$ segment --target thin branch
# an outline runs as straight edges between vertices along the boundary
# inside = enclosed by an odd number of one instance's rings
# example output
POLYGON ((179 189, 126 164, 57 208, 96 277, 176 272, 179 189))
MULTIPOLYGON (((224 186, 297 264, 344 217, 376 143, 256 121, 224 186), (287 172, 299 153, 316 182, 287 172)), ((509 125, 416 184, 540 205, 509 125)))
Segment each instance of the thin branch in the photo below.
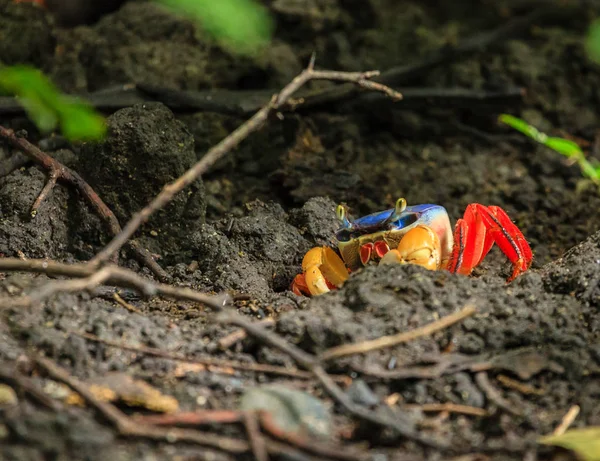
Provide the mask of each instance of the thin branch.
POLYGON ((142 311, 131 304, 127 302, 116 292, 113 294, 113 298, 117 304, 121 305, 122 307, 131 312, 139 314, 143 314, 142 311))
POLYGON ((447 449, 451 447, 446 443, 429 437, 418 432, 413 428, 400 420, 377 413, 355 403, 334 381, 326 372, 317 358, 303 351, 276 334, 247 320, 238 314, 230 312, 223 312, 218 317, 219 322, 235 325, 246 330, 249 335, 268 346, 273 347, 287 354, 303 368, 311 372, 320 382, 332 398, 353 415, 365 421, 396 431, 399 435, 418 442, 424 445, 440 449, 447 449))
POLYGON ((35 356, 34 361, 41 368, 52 378, 67 385, 81 396, 89 405, 93 407, 107 420, 111 422, 121 436, 138 437, 172 443, 174 440, 193 443, 218 449, 230 453, 238 454, 248 452, 250 448, 247 442, 240 440, 196 430, 176 428, 165 428, 139 423, 125 414, 109 403, 98 400, 87 386, 61 368, 49 359, 35 356))
POLYGON ((321 361, 326 361, 350 355, 361 354, 372 351, 395 346, 399 344, 408 342, 421 337, 430 335, 438 331, 446 328, 474 314, 476 310, 474 306, 468 305, 458 312, 454 313, 421 327, 407 332, 403 332, 395 335, 381 337, 374 340, 367 341, 351 344, 347 344, 331 348, 323 352, 319 357, 321 361))
POLYGON ((49 195, 57 184, 57 181, 60 175, 59 171, 54 169, 49 172, 48 176, 48 180, 33 204, 31 208, 31 215, 34 217, 37 213, 38 209, 42 203, 49 195))
POLYGON ((568 411, 563 418, 560 423, 555 429, 552 434, 553 436, 563 435, 573 423, 579 414, 581 408, 577 405, 573 405, 568 411))
MULTIPOLYGON (((224 337, 218 340, 218 344, 220 349, 224 350, 228 349, 237 343, 241 341, 247 337, 247 334, 245 330, 241 328, 238 328, 231 333, 224 337)), ((263 326, 270 326, 270 327, 275 325, 275 320, 271 318, 267 318, 258 322, 257 323, 263 326)))
POLYGON ((175 181, 166 185, 158 195, 144 208, 133 216, 120 233, 100 252, 92 259, 93 263, 100 264, 109 260, 133 235, 142 224, 146 222, 153 213, 161 209, 172 200, 175 195, 190 185, 211 168, 216 162, 246 139, 249 135, 261 128, 272 113, 289 101, 293 94, 311 80, 332 80, 350 82, 370 90, 380 91, 399 99, 401 95, 385 85, 372 86, 368 80, 378 74, 373 71, 360 73, 350 72, 316 71, 313 67, 314 58, 307 68, 290 82, 279 94, 274 95, 268 103, 253 116, 207 152, 204 157, 175 181))
POLYGON ((80 279, 76 280, 52 281, 44 284, 33 293, 19 298, 7 297, 0 298, 0 307, 27 307, 39 303, 60 292, 74 292, 93 289, 102 284, 135 289, 145 296, 159 295, 170 298, 198 302, 210 307, 215 310, 219 310, 231 300, 229 295, 222 295, 210 296, 185 287, 175 287, 167 284, 157 283, 143 277, 130 270, 112 265, 105 266, 99 270, 88 263, 68 264, 53 261, 36 259, 24 260, 13 258, 0 258, 0 271, 21 271, 41 273, 57 276, 66 276, 80 279))
POLYGON ((138 414, 132 417, 135 421, 144 424, 149 424, 157 426, 164 426, 183 425, 194 426, 229 423, 242 423, 244 419, 244 412, 239 410, 201 410, 192 412, 180 412, 172 414, 150 414, 146 415, 138 414))
POLYGON ((257 413, 255 412, 245 412, 243 422, 246 430, 253 455, 256 461, 269 461, 269 457, 268 452, 263 435, 261 433, 257 413))
POLYGON ((506 387, 517 391, 523 394, 528 395, 535 395, 540 396, 545 394, 545 389, 539 389, 511 378, 505 375, 499 374, 501 375, 496 376, 496 380, 506 387))
POLYGON ((341 447, 327 444, 313 439, 308 439, 297 434, 283 431, 274 421, 272 414, 262 411, 259 415, 260 424, 267 433, 276 438, 298 447, 306 451, 320 456, 322 458, 330 458, 345 461, 362 461, 366 459, 365 455, 351 452, 341 447))
POLYGON ((408 404, 399 406, 401 410, 410 410, 414 409, 426 412, 444 412, 462 414, 474 416, 488 416, 488 412, 483 408, 451 403, 430 403, 426 404, 408 404))
POLYGON ((486 372, 480 372, 475 375, 475 381, 477 385, 483 392, 488 400, 500 408, 513 415, 519 416, 522 415, 522 411, 514 406, 502 396, 501 392, 494 387, 490 381, 486 372))
MULTIPOLYGON (((449 46, 443 47, 415 62, 390 68, 374 79, 375 82, 396 86, 415 81, 425 75, 433 69, 444 64, 458 60, 477 52, 482 52, 496 44, 504 42, 527 32, 531 25, 561 13, 563 18, 569 7, 552 7, 545 5, 525 15, 504 22, 496 28, 477 33, 460 41, 456 46, 449 46)), ((305 99, 305 107, 316 107, 349 100, 357 96, 357 89, 349 84, 336 87, 315 91, 308 95, 302 95, 305 99)), ((577 11, 577 8, 571 8, 571 11, 577 11)), ((360 99, 368 95, 361 95, 360 99)))

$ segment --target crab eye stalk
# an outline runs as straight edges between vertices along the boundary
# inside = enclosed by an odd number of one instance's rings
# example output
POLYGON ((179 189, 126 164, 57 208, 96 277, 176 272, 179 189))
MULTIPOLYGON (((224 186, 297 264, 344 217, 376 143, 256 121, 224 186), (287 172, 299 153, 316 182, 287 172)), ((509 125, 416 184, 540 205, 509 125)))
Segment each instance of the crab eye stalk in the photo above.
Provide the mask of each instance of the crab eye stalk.
POLYGON ((337 217, 340 223, 342 228, 346 229, 350 229, 352 228, 352 224, 349 220, 347 214, 346 207, 342 205, 338 205, 336 211, 337 217))
POLYGON ((407 201, 403 198, 399 198, 396 202, 395 207, 389 217, 385 221, 382 225, 387 225, 395 221, 399 220, 402 214, 407 207, 407 201))

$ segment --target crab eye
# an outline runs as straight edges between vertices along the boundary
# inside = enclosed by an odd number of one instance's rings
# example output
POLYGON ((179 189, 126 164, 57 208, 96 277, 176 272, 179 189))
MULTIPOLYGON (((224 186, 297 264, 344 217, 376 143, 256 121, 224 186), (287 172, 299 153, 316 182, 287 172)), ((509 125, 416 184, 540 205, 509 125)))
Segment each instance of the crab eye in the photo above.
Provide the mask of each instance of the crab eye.
POLYGON ((397 223, 397 227, 400 228, 405 228, 413 224, 418 221, 419 216, 415 213, 410 213, 402 216, 398 219, 397 223))

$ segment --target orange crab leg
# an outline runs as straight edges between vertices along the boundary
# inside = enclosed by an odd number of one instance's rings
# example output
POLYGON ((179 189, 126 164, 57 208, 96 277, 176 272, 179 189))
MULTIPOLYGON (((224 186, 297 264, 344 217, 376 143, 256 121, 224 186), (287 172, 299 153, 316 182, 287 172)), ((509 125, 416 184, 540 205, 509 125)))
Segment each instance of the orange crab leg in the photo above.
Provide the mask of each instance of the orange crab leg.
POLYGON ((304 257, 302 263, 302 267, 303 273, 296 276, 292 284, 291 289, 295 294, 314 295, 319 295, 327 292, 342 285, 348 277, 348 270, 339 256, 330 247, 316 247, 308 251, 304 257))
POLYGON ((479 204, 472 204, 467 207, 463 218, 458 220, 454 234, 454 246, 448 269, 451 272, 469 275, 472 271, 485 257, 495 242, 513 264, 513 272, 507 281, 511 281, 521 273, 528 269, 532 260, 532 252, 522 233, 510 219, 504 210, 496 206, 487 207, 479 204))

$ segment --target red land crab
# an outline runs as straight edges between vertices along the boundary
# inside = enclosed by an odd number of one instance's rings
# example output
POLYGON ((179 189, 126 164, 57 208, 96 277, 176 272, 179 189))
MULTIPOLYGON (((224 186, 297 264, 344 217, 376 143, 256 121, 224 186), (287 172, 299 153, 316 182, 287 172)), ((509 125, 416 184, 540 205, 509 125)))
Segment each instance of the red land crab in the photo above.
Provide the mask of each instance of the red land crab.
POLYGON ((348 217, 346 208, 340 204, 336 210, 341 226, 336 233, 337 246, 343 260, 330 247, 317 247, 308 251, 302 262, 302 273, 296 276, 290 289, 300 295, 319 295, 341 286, 348 277, 349 273, 373 261, 383 264, 395 263, 406 264, 417 264, 431 270, 446 269, 451 272, 467 275, 483 260, 495 242, 513 265, 513 271, 507 282, 511 281, 530 267, 532 260, 532 251, 524 236, 502 208, 495 206, 485 206, 477 203, 468 205, 462 219, 458 219, 453 233, 447 212, 442 206, 430 204, 407 206, 405 198, 400 198, 393 209, 371 214, 352 221, 348 217))

